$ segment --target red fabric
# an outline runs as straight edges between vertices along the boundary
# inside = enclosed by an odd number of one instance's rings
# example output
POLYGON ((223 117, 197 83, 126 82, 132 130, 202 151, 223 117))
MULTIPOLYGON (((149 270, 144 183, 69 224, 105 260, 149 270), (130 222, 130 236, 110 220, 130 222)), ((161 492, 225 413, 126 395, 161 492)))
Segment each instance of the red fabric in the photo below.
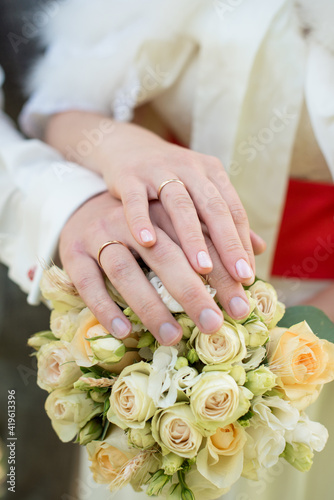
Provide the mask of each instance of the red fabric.
POLYGON ((308 279, 334 279, 334 185, 291 179, 289 183, 284 211, 278 238, 272 271, 272 275, 290 277, 296 277, 308 279))

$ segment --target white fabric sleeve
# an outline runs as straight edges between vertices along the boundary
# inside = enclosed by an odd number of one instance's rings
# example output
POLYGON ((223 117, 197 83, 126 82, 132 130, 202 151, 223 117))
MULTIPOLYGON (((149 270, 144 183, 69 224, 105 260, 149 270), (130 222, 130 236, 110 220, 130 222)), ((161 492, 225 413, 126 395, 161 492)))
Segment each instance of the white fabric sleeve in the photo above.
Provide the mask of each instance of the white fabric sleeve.
POLYGON ((88 170, 65 160, 54 150, 38 140, 27 140, 16 130, 13 124, 4 113, 0 111, 0 185, 1 189, 0 204, 0 261, 9 267, 9 277, 14 281, 28 294, 28 303, 39 304, 39 283, 41 276, 43 263, 48 263, 56 254, 60 232, 68 219, 77 208, 90 198, 106 190, 106 185, 102 179, 88 170))

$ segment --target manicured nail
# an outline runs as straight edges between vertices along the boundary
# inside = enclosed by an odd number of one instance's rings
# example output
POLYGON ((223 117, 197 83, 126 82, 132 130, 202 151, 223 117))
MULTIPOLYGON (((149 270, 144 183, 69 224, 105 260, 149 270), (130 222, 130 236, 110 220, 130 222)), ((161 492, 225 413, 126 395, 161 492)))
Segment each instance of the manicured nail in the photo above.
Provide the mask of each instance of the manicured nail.
POLYGON ((253 278, 253 272, 249 265, 248 264, 244 259, 241 259, 237 261, 236 265, 236 269, 238 276, 242 279, 246 279, 253 278))
POLYGON ((209 255, 204 251, 200 251, 197 255, 197 257, 198 265, 202 268, 212 268, 212 261, 209 255))
POLYGON ((130 329, 128 325, 120 318, 115 318, 112 322, 111 326, 113 334, 118 338, 125 338, 130 333, 130 329))
POLYGON ((149 230, 145 229, 140 232, 140 236, 143 243, 147 243, 153 241, 153 236, 149 230))
POLYGON ((204 309, 201 313, 199 319, 202 326, 204 330, 211 332, 218 331, 221 326, 223 322, 223 318, 213 310, 209 309, 204 309))
POLYGON ((178 328, 177 328, 172 324, 168 323, 164 323, 160 326, 159 333, 160 337, 163 342, 164 345, 169 345, 173 344, 177 342, 180 336, 180 332, 178 328))
POLYGON ((249 313, 249 306, 242 298, 238 297, 233 297, 231 300, 229 305, 232 313, 233 318, 237 319, 246 317, 249 313))

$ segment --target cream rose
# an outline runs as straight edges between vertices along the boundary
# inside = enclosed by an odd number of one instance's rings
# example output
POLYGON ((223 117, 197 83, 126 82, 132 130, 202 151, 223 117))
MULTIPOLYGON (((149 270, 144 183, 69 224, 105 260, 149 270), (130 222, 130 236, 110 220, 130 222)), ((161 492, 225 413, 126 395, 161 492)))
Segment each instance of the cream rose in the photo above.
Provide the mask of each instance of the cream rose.
POLYGON ((285 311, 285 307, 283 303, 279 302, 277 297, 277 293, 273 286, 268 283, 258 280, 249 288, 249 292, 251 293, 251 297, 256 301, 256 306, 254 311, 265 324, 270 328, 275 327, 278 322, 283 316, 285 311))
POLYGON ((53 310, 50 317, 50 326, 51 330, 55 336, 59 339, 70 342, 73 338, 78 327, 78 320, 79 314, 81 310, 76 308, 71 309, 71 310, 64 312, 53 310))
POLYGON ((269 331, 267 326, 263 322, 258 319, 252 319, 243 325, 246 329, 249 335, 247 345, 251 347, 251 348, 255 348, 264 344, 268 340, 269 336, 269 331))
POLYGON ((37 383, 41 388, 50 392, 55 389, 72 385, 75 381, 79 379, 82 374, 72 355, 67 342, 55 341, 42 346, 38 352, 37 357, 38 372, 37 377, 37 383))
POLYGON ((54 429, 61 441, 66 442, 72 440, 84 425, 95 416, 101 414, 103 410, 103 405, 99 404, 88 398, 86 393, 76 389, 57 389, 48 396, 45 404, 45 408, 54 429))
POLYGON ((225 363, 228 365, 241 361, 246 356, 247 352, 245 344, 245 335, 243 329, 248 336, 248 334, 243 326, 235 324, 235 326, 230 323, 225 321, 219 331, 211 335, 204 334, 199 331, 197 327, 193 331, 190 341, 191 344, 194 345, 197 353, 202 362, 208 365, 225 363))
POLYGON ((161 447, 163 456, 171 452, 185 458, 192 458, 196 456, 202 442, 202 436, 197 428, 194 416, 188 404, 184 403, 178 403, 168 408, 157 411, 154 416, 152 422, 152 434, 156 441, 161 447))
POLYGON ((151 365, 141 362, 127 367, 123 370, 118 379, 113 386, 110 398, 110 408, 107 415, 108 420, 124 429, 129 427, 132 428, 144 428, 146 421, 152 417, 156 409, 152 399, 148 394, 149 376, 152 370, 151 365))
POLYGON ((304 409, 316 399, 324 383, 331 382, 334 378, 334 345, 326 340, 320 339, 314 334, 306 322, 302 322, 293 326, 287 330, 283 328, 276 328, 270 332, 270 341, 267 345, 267 353, 270 370, 278 376, 278 383, 284 390, 288 399, 299 409, 304 409))
POLYGON ((253 394, 244 387, 239 387, 235 381, 229 374, 219 371, 210 371, 202 374, 200 380, 187 392, 190 397, 190 405, 196 420, 196 424, 200 427, 203 434, 208 435, 212 434, 220 427, 224 427, 236 420, 247 412, 250 406, 250 400, 253 394))
POLYGON ((86 446, 91 463, 90 467, 95 481, 100 484, 109 484, 114 481, 122 468, 126 463, 138 454, 138 450, 133 448, 128 445, 127 437, 124 431, 117 427, 112 427, 104 441, 93 441, 86 446))
POLYGON ((243 468, 243 448, 247 439, 245 431, 238 423, 234 423, 222 428, 218 428, 215 434, 207 438, 206 445, 199 453, 196 464, 199 472, 201 474, 218 488, 228 488, 238 480, 241 475, 243 468))

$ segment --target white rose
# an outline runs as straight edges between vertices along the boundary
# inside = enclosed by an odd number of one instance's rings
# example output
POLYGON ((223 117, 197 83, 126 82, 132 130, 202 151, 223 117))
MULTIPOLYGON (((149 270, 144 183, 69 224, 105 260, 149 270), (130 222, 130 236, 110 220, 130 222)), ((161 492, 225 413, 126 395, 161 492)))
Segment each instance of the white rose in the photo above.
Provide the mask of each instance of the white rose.
POLYGON ((82 374, 73 357, 70 350, 70 346, 67 342, 55 341, 42 346, 38 352, 37 357, 38 372, 37 379, 37 383, 41 388, 50 392, 55 389, 72 385, 75 381, 79 379, 82 374))
POLYGON ((299 411, 291 405, 291 403, 282 399, 277 396, 271 397, 255 397, 252 403, 252 410, 262 422, 275 431, 293 430, 297 424, 299 417, 299 411))
POLYGON ((70 310, 65 312, 54 310, 51 312, 50 321, 50 326, 51 330, 56 337, 62 340, 70 342, 73 338, 76 331, 78 327, 78 317, 81 310, 76 308, 70 310))
POLYGON ((311 421, 308 416, 304 413, 302 413, 298 422, 294 429, 286 432, 285 437, 286 441, 291 444, 294 443, 302 443, 308 446, 313 450, 319 452, 323 450, 325 446, 328 439, 328 430, 323 425, 318 422, 311 421))
POLYGON ((208 365, 221 364, 223 363, 229 365, 240 361, 246 356, 247 352, 245 344, 245 336, 243 332, 244 327, 236 324, 235 326, 225 321, 219 331, 211 335, 201 333, 197 327, 194 330, 191 336, 190 343, 194 345, 197 353, 202 362, 208 365))
POLYGON ((283 317, 285 310, 285 305, 278 301, 277 293, 273 286, 268 283, 258 280, 249 288, 249 292, 251 293, 251 297, 256 301, 256 306, 254 311, 260 318, 270 329, 276 326, 277 322, 283 317))
POLYGON ((83 392, 76 389, 57 389, 48 396, 45 404, 45 408, 54 429, 61 441, 66 442, 72 440, 84 425, 95 416, 101 414, 103 410, 103 405, 96 403, 83 392))
POLYGON ((144 428, 146 421, 150 419, 155 412, 156 408, 152 399, 148 394, 148 390, 149 376, 152 370, 151 365, 141 362, 124 368, 118 379, 113 386, 110 398, 110 408, 107 415, 108 420, 113 423, 124 429, 129 428, 144 428))
MULTIPOLYGON (((169 310, 173 313, 183 313, 184 311, 183 307, 174 299, 165 287, 162 282, 158 276, 156 276, 154 272, 150 272, 147 277, 161 298, 163 302, 169 310)), ((204 285, 210 295, 214 297, 217 291, 209 285, 204 285)))
POLYGON ((176 371, 177 372, 173 375, 172 384, 175 384, 177 391, 181 391, 185 392, 188 388, 189 389, 198 382, 201 376, 198 373, 196 369, 189 366, 185 366, 176 371))
POLYGON ((250 401, 252 394, 245 387, 239 387, 233 378, 228 373, 211 371, 203 373, 200 379, 188 392, 190 399, 190 406, 195 416, 197 425, 200 427, 204 435, 209 435, 214 433, 218 427, 223 427, 235 421, 247 412, 250 406, 250 401))
POLYGON ((152 420, 152 434, 156 441, 161 447, 163 456, 171 452, 185 458, 192 458, 196 456, 202 442, 202 436, 197 429, 194 416, 188 404, 184 403, 178 403, 168 408, 159 410, 155 414, 152 420))
POLYGON ((249 333, 248 341, 247 345, 253 348, 263 345, 267 341, 269 337, 269 331, 267 326, 263 322, 258 319, 252 319, 243 325, 249 333))
POLYGON ((261 363, 262 362, 266 355, 266 348, 262 346, 260 346, 254 349, 248 349, 246 357, 242 360, 241 364, 246 371, 253 370, 257 368, 261 363))
POLYGON ((106 338, 100 338, 96 340, 91 340, 90 344, 92 351, 94 355, 94 361, 100 363, 107 364, 111 364, 118 363, 122 359, 126 352, 125 346, 121 340, 115 338, 111 335, 104 335, 104 331, 102 336, 106 338))
POLYGON ((222 428, 218 428, 215 434, 207 438, 205 447, 199 452, 196 463, 199 473, 214 484, 218 488, 228 488, 238 480, 243 470, 243 448, 247 439, 245 431, 238 423, 234 423, 222 428))

